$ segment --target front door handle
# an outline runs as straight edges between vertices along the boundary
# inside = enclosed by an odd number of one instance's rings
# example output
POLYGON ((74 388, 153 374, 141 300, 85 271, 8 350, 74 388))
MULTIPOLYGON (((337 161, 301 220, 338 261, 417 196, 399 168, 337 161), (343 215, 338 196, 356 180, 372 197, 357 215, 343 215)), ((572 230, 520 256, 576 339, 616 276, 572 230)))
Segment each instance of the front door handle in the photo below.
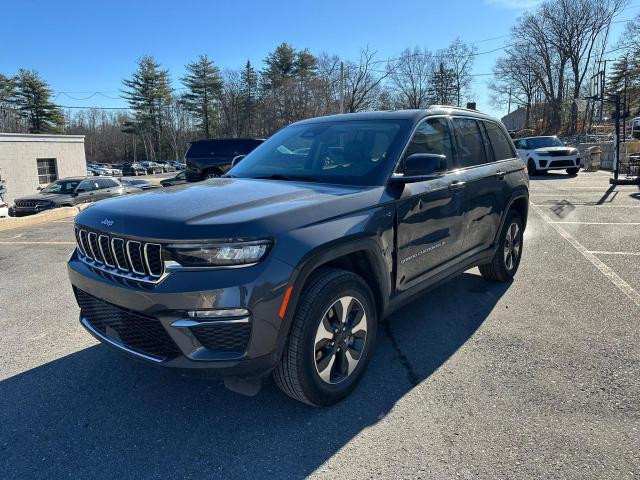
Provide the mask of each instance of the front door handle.
POLYGON ((465 187, 466 182, 462 181, 455 181, 450 184, 449 187, 450 190, 457 190, 461 189, 465 187))
POLYGON ((500 180, 504 179, 506 174, 506 172, 504 171, 497 171, 495 174, 496 177, 500 180))

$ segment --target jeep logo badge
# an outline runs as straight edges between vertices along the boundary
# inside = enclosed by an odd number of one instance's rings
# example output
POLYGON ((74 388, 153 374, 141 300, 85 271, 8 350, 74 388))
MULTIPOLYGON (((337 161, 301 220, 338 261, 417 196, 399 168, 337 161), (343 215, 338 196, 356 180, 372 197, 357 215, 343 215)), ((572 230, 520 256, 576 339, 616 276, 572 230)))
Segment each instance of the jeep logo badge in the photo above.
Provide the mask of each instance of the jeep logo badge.
POLYGON ((101 224, 106 226, 109 227, 113 225, 114 223, 114 221, 107 218, 105 218, 101 223, 101 224))

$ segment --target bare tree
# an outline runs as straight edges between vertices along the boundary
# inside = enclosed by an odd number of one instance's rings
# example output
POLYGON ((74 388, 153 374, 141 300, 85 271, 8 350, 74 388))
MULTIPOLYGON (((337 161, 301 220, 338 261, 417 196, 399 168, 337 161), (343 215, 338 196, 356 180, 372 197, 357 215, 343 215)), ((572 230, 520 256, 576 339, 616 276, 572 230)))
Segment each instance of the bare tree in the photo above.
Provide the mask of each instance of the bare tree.
POLYGON ((360 51, 360 58, 358 63, 349 62, 345 63, 345 110, 350 113, 369 109, 376 104, 377 96, 380 92, 381 82, 392 73, 392 70, 386 70, 375 69, 380 62, 375 61, 376 52, 367 47, 360 51))
POLYGON ((426 107, 429 103, 429 95, 432 77, 435 66, 435 61, 432 53, 425 49, 416 46, 413 50, 407 49, 402 52, 395 60, 389 63, 388 67, 390 88, 396 96, 399 107, 416 109, 426 107))
POLYGON ((441 54, 444 58, 445 65, 452 74, 454 86, 456 105, 460 107, 469 91, 471 85, 472 79, 471 73, 473 68, 473 64, 477 51, 477 47, 464 43, 460 38, 456 38, 441 54))

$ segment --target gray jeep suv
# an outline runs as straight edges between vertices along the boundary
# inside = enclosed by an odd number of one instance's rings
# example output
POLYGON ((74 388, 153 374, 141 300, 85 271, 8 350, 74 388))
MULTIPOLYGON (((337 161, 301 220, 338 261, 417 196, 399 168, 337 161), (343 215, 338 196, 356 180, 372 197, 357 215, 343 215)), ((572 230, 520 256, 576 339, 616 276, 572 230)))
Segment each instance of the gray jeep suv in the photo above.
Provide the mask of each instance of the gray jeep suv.
POLYGON ((77 247, 67 265, 84 327, 103 343, 159 366, 213 369, 224 377, 228 389, 254 395, 270 373, 285 394, 312 405, 329 405, 348 395, 363 375, 372 356, 379 321, 419 293, 476 265, 488 280, 507 282, 516 273, 521 256, 528 209, 528 175, 502 123, 474 111, 445 107, 421 110, 344 114, 300 121, 279 131, 232 168, 223 178, 99 202, 76 216, 77 247))

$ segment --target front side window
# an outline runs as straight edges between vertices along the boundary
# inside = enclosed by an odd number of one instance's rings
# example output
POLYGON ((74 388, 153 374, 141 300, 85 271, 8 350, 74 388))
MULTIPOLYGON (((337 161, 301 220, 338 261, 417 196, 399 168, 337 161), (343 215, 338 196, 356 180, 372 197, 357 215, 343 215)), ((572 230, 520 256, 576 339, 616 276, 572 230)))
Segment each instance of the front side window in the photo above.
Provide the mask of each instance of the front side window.
POLYGON ((41 190, 43 193, 64 194, 69 194, 73 192, 80 182, 79 180, 59 180, 49 184, 48 186, 41 190))
POLYGON ((40 184, 48 184, 57 180, 56 158, 47 158, 45 159, 37 159, 38 178, 40 184))
POLYGON ((516 157, 512 147, 511 142, 501 128, 493 122, 484 122, 485 128, 493 150, 494 156, 496 161, 510 159, 516 157))
POLYGON ((367 186, 379 184, 382 172, 389 166, 391 150, 397 145, 402 127, 406 124, 405 120, 359 120, 310 123, 290 126, 282 130, 267 140, 233 168, 227 175, 232 177, 249 178, 265 178, 367 186))
POLYGON ((458 159, 458 166, 461 168, 485 164, 487 161, 485 148, 482 135, 478 121, 468 118, 454 118, 453 122, 457 137, 459 146, 458 159))
POLYGON ((451 166, 453 163, 453 151, 452 140, 446 119, 437 117, 439 118, 431 118, 424 121, 417 128, 414 135, 405 152, 403 159, 417 153, 437 154, 444 155, 447 159, 447 165, 451 166))
POLYGON ((97 189, 98 187, 96 182, 92 180, 84 180, 78 186, 78 190, 82 190, 87 192, 92 191, 97 189))

